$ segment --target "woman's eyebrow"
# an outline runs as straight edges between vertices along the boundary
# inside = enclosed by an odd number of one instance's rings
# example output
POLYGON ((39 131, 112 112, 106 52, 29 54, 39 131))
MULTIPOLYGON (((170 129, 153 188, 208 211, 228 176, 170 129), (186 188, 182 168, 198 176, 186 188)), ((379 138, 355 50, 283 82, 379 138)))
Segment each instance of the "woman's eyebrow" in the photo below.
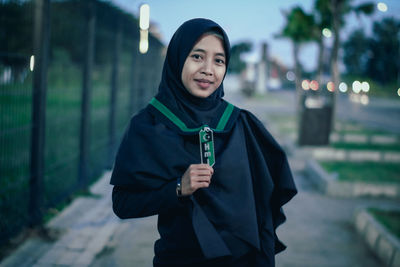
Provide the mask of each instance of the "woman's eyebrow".
MULTIPOLYGON (((199 48, 195 48, 191 51, 194 52, 199 52, 206 53, 206 50, 199 48)), ((216 56, 220 56, 225 57, 225 54, 223 53, 216 53, 216 56)))
POLYGON ((200 48, 196 48, 191 51, 193 52, 200 52, 205 53, 207 52, 203 49, 200 48))

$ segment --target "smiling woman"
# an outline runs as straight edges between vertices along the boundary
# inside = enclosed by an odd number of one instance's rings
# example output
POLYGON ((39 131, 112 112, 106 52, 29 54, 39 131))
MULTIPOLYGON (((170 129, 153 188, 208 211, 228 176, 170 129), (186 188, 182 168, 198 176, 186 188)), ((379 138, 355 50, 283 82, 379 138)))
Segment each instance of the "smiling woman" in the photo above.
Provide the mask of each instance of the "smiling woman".
POLYGON ((182 81, 184 86, 192 95, 203 98, 210 96, 221 84, 226 72, 225 58, 225 54, 223 46, 223 40, 221 36, 210 32, 209 33, 205 33, 195 45, 186 60, 182 72, 182 81))
POLYGON ((194 19, 186 22, 176 31, 168 47, 158 94, 152 100, 147 107, 132 118, 118 152, 111 180, 113 186, 113 210, 121 218, 136 218, 158 214, 158 230, 161 238, 155 242, 153 266, 233 266, 274 266, 274 255, 286 248, 276 236, 275 229, 286 220, 281 207, 297 193, 284 152, 257 118, 249 112, 238 108, 224 100, 223 80, 229 63, 230 47, 228 38, 224 30, 215 22, 205 19, 194 19))

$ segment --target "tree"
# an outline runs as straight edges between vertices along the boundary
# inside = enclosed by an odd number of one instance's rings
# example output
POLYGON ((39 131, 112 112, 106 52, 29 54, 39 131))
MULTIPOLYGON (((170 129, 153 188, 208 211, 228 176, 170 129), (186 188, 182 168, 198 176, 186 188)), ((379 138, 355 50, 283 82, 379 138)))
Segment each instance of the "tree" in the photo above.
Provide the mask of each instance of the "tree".
POLYGON ((375 22, 373 26, 373 37, 370 42, 371 56, 369 59, 367 69, 367 73, 371 78, 384 84, 388 84, 394 82, 399 79, 400 63, 399 59, 400 57, 400 21, 397 21, 393 18, 383 19, 383 22, 375 22))
MULTIPOLYGON (((352 0, 329 0, 330 4, 329 8, 331 13, 332 23, 332 29, 334 38, 331 57, 330 61, 331 69, 331 74, 333 82, 336 88, 340 81, 340 75, 338 65, 338 55, 341 42, 340 39, 341 33, 341 29, 344 24, 344 18, 346 14, 353 11, 358 16, 362 14, 368 15, 373 13, 375 4, 373 3, 364 3, 360 5, 356 6, 351 5, 352 0)), ((336 98, 335 96, 333 99, 333 115, 334 113, 336 98)), ((334 120, 331 121, 334 122, 334 120)))
POLYGON ((297 95, 300 96, 301 92, 301 82, 302 70, 301 65, 299 59, 299 54, 300 48, 302 43, 308 42, 312 40, 314 35, 313 33, 314 29, 314 19, 312 15, 307 14, 303 11, 301 7, 297 6, 287 13, 284 14, 286 18, 286 24, 281 33, 277 37, 289 38, 292 42, 293 46, 293 54, 295 66, 295 80, 297 95))
POLYGON ((359 76, 363 76, 366 75, 366 70, 370 55, 370 44, 371 40, 365 36, 363 29, 358 29, 351 33, 346 42, 343 43, 343 50, 344 52, 343 57, 343 61, 346 67, 346 70, 348 74, 359 76))
POLYGON ((324 39, 322 32, 325 28, 331 29, 332 25, 332 16, 330 11, 329 0, 316 0, 314 4, 314 19, 315 23, 314 28, 314 37, 317 43, 318 47, 318 54, 317 75, 316 79, 320 85, 321 84, 324 67, 324 55, 325 49, 323 40, 324 39))
POLYGON ((241 55, 244 53, 249 52, 252 50, 252 43, 248 42, 242 42, 232 46, 231 51, 230 63, 229 64, 228 71, 231 73, 239 73, 243 71, 246 67, 246 63, 241 59, 241 55))

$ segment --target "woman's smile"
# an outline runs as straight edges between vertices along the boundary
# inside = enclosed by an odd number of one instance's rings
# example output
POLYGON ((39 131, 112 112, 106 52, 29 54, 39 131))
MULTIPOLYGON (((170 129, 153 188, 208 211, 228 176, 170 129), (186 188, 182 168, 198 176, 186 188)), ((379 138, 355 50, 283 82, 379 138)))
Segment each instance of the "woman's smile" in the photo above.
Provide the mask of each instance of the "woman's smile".
POLYGON ((210 87, 213 83, 213 82, 206 79, 194 79, 195 81, 201 89, 206 89, 210 87))
POLYGON ((223 46, 223 41, 218 37, 212 34, 204 34, 196 43, 186 59, 183 67, 181 76, 182 82, 188 92, 194 96, 202 98, 206 98, 216 91, 222 83, 226 71, 225 56, 225 52, 223 46))

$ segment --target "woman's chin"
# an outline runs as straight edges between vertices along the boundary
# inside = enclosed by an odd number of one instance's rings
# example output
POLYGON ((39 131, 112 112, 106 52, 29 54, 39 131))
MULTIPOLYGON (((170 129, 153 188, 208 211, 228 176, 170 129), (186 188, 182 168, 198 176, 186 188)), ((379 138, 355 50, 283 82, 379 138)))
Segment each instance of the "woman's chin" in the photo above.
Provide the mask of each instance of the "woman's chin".
POLYGON ((206 98, 210 96, 215 90, 203 89, 196 89, 194 90, 188 90, 190 94, 196 97, 201 98, 206 98))

